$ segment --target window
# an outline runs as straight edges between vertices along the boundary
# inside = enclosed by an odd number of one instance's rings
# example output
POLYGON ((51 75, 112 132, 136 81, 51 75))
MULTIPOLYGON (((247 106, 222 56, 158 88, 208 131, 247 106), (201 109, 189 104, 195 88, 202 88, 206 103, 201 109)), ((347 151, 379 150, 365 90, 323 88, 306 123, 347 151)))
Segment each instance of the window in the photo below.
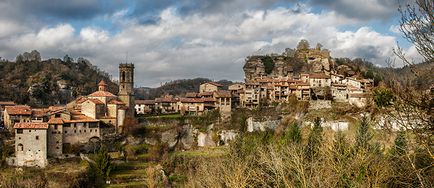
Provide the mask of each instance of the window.
POLYGON ((28 131, 31 132, 31 130, 28 131))
POLYGON ((23 134, 23 129, 17 129, 17 134, 23 134))
POLYGON ((58 118, 62 116, 59 114, 55 114, 55 118, 58 118))
POLYGON ((36 136, 36 140, 39 140, 39 136, 36 136))
POLYGON ((67 134, 67 131, 64 131, 65 134, 67 134))
POLYGON ((58 129, 58 125, 54 125, 54 129, 57 130, 58 129))
POLYGON ((23 151, 24 147, 23 149, 23 144, 18 144, 18 146, 17 150, 19 151, 23 151))
POLYGON ((70 127, 71 126, 70 123, 67 123, 63 124, 63 127, 70 127))

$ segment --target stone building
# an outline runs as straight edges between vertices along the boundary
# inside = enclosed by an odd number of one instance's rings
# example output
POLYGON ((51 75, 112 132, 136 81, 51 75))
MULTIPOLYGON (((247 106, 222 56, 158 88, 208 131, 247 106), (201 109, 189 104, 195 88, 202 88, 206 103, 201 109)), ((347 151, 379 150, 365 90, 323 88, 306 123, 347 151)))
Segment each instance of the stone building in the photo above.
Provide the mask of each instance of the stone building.
POLYGON ((48 123, 21 122, 14 124, 15 134, 15 155, 14 164, 18 166, 33 166, 44 167, 48 164, 47 159, 48 148, 47 147, 47 135, 48 123))
POLYGON ((6 106, 15 106, 16 104, 12 101, 0 101, 0 127, 3 126, 4 126, 4 111, 6 106))
MULTIPOLYGON (((88 117, 99 120, 107 124, 113 125, 116 128, 117 132, 122 132, 124 124, 125 118, 126 120, 128 107, 125 103, 121 101, 119 97, 107 91, 107 84, 102 80, 98 85, 98 91, 96 91, 87 96, 77 98, 77 99, 71 102, 67 105, 67 109, 72 112, 75 111, 80 113, 88 117)), ((134 110, 134 105, 132 109, 134 110)))
POLYGON ((201 84, 199 88, 199 92, 202 93, 207 92, 211 92, 218 91, 223 85, 213 82, 206 82, 208 83, 201 84))
POLYGON ((147 114, 153 112, 153 111, 155 108, 155 100, 135 100, 135 106, 136 114, 147 114))
POLYGON ((119 67, 119 94, 118 94, 120 101, 121 101, 126 105, 127 109, 126 113, 127 117, 132 118, 134 117, 134 108, 135 104, 134 99, 134 64, 130 64, 126 63, 127 64, 120 64, 119 67))
POLYGON ((13 130, 13 127, 15 123, 22 122, 31 122, 32 116, 31 118, 32 112, 30 106, 22 105, 18 105, 16 106, 6 106, 4 112, 4 122, 5 128, 6 128, 11 131, 13 130))
POLYGON ((178 107, 178 111, 182 113, 181 114, 197 115, 201 115, 204 113, 205 109, 204 99, 200 98, 179 98, 177 106, 178 107))

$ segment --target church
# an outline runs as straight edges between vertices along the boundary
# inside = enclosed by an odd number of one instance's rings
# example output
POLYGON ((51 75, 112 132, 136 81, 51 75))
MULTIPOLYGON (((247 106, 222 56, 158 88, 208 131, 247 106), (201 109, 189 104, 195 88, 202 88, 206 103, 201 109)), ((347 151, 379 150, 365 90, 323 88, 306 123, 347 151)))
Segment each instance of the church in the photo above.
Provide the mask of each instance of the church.
POLYGON ((134 116, 134 64, 119 64, 119 91, 118 96, 111 93, 107 90, 108 85, 102 80, 98 85, 98 90, 94 92, 87 96, 82 96, 71 102, 67 106, 68 111, 77 111, 88 117, 95 119, 110 125, 113 125, 118 133, 122 132, 124 127, 124 122, 126 118, 133 118, 134 116))
MULTIPOLYGON (((62 157, 63 155, 70 154, 75 145, 81 145, 103 139, 102 129, 101 124, 106 124, 114 127, 117 133, 122 133, 124 130, 125 120, 129 118, 134 118, 134 94, 133 90, 134 78, 134 64, 119 64, 119 91, 118 95, 113 94, 106 90, 108 86, 103 80, 99 82, 97 90, 89 95, 80 97, 69 103, 65 106, 53 106, 43 110, 42 118, 36 119, 32 117, 24 119, 20 117, 28 117, 19 115, 14 119, 15 147, 15 157, 11 157, 9 161, 9 165, 22 166, 34 166, 45 167, 48 163, 47 158, 52 157, 62 157)), ((28 106, 17 106, 15 111, 22 112, 41 110, 42 109, 32 109, 28 106), (29 108, 27 111, 19 108, 29 108)), ((34 112, 29 115, 33 116, 34 112)))

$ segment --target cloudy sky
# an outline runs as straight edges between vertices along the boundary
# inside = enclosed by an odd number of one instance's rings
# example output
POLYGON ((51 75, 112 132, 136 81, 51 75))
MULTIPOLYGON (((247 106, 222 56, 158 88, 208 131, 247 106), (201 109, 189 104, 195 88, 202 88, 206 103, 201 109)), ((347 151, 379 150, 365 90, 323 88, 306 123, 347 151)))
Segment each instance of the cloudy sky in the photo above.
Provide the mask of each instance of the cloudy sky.
POLYGON ((398 43, 404 47, 408 55, 417 61, 418 57, 414 47, 403 39, 397 27, 399 23, 398 0, 308 0, 304 1, 284 0, 130 0, 55 0, 0 0, 0 57, 14 61, 17 54, 35 49, 41 53, 43 59, 54 57, 61 58, 66 54, 74 58, 84 57, 116 78, 118 63, 128 60, 136 65, 136 86, 156 86, 171 80, 187 78, 204 77, 214 79, 243 80, 242 67, 246 56, 253 54, 263 54, 271 52, 281 53, 287 47, 294 48, 299 40, 306 39, 314 46, 319 42, 326 48, 330 49, 333 57, 364 58, 383 67, 388 57, 393 57, 392 48, 398 43))

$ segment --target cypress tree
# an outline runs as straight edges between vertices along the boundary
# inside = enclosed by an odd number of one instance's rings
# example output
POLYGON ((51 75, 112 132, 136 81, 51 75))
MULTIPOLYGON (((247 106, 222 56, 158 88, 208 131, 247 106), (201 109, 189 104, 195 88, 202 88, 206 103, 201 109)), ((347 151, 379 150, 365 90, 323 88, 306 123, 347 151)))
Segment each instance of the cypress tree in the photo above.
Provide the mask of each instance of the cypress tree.
POLYGON ((317 117, 314 122, 314 126, 310 133, 309 132, 308 142, 305 148, 305 155, 307 159, 311 160, 316 157, 318 153, 322 143, 322 132, 323 130, 321 126, 321 122, 320 118, 317 117))

